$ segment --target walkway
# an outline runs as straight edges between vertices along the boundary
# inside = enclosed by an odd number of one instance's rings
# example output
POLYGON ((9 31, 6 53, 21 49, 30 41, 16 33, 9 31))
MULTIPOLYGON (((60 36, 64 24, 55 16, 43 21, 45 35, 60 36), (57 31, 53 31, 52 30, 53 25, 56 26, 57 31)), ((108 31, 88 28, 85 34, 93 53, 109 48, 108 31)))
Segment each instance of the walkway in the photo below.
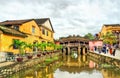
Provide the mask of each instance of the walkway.
POLYGON ((16 63, 14 62, 3 62, 1 63, 0 64, 0 68, 4 66, 6 66, 16 63))
MULTIPOLYGON (((120 61, 120 49, 117 49, 115 55, 116 56, 111 55, 109 52, 105 54, 103 52, 101 53, 100 54, 110 57, 117 59, 119 59, 120 61)), ((99 54, 99 52, 97 51, 94 52, 99 54)))

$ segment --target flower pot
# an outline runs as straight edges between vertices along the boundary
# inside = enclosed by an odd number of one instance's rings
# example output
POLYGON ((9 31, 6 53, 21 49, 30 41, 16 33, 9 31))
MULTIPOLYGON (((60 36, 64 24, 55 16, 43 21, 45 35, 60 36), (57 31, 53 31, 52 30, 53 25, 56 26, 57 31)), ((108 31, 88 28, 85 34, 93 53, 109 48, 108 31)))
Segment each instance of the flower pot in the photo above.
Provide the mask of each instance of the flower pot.
POLYGON ((32 55, 28 55, 27 57, 28 59, 32 59, 33 56, 32 55))
POLYGON ((37 57, 40 57, 41 55, 42 54, 37 54, 37 57))
POLYGON ((46 53, 43 53, 43 55, 46 55, 46 53))
POLYGON ((22 57, 18 57, 17 60, 18 62, 22 62, 23 60, 23 58, 22 57))

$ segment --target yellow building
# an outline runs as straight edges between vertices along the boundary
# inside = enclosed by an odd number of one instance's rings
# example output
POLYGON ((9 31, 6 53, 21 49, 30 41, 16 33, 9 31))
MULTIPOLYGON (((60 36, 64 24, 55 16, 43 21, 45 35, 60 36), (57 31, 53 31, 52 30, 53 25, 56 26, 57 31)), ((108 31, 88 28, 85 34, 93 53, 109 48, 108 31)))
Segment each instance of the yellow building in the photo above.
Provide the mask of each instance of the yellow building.
POLYGON ((101 37, 107 33, 107 32, 111 32, 117 36, 119 46, 120 46, 119 42, 120 44, 120 24, 104 24, 102 27, 100 34, 100 38, 103 38, 101 37))
POLYGON ((100 34, 100 35, 104 35, 108 32, 119 33, 120 31, 120 24, 104 24, 102 27, 100 34))
POLYGON ((54 34, 54 30, 51 23, 50 19, 49 18, 43 19, 45 18, 41 19, 35 19, 35 21, 39 27, 41 32, 39 33, 41 34, 40 38, 41 38, 43 42, 54 42, 53 36, 54 34))
POLYGON ((1 22, 0 23, 1 27, 0 25, 0 52, 11 52, 18 53, 18 49, 14 49, 14 47, 10 48, 9 49, 10 44, 12 44, 14 39, 16 39, 27 42, 28 43, 33 43, 33 44, 37 42, 54 42, 54 37, 53 39, 54 32, 51 22, 49 18, 43 18, 41 19, 35 19, 19 20, 9 20, 1 22))

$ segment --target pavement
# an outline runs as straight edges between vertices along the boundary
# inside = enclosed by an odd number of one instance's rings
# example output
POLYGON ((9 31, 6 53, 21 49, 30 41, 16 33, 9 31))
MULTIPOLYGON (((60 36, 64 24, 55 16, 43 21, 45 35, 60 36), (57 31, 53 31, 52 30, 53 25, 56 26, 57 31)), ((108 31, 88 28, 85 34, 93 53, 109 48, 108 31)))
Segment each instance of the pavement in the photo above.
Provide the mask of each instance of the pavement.
POLYGON ((2 62, 0 63, 0 67, 2 67, 13 64, 16 62, 11 62, 7 61, 9 62, 2 62))
MULTIPOLYGON (((106 53, 101 52, 100 54, 113 58, 118 59, 120 60, 120 49, 116 49, 115 56, 111 55, 109 52, 105 54, 106 53)), ((96 50, 95 52, 99 54, 98 50, 97 52, 96 50)))
MULTIPOLYGON (((104 53, 100 53, 101 54, 105 56, 111 57, 112 58, 119 59, 120 61, 120 49, 117 49, 115 53, 115 56, 111 55, 109 52, 105 54, 104 53)), ((6 62, 1 62, 0 64, 0 68, 4 66, 11 65, 9 64, 14 64, 15 62, 8 61, 6 62)), ((98 50, 97 52, 96 50, 95 53, 98 53, 99 54, 98 50)))

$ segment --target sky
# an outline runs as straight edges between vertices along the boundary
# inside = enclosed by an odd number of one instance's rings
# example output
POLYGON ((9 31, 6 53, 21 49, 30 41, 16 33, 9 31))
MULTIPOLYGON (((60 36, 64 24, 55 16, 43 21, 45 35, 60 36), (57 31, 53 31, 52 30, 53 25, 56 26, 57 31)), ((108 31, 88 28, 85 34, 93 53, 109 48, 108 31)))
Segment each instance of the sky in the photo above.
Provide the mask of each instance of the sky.
POLYGON ((88 33, 92 33, 93 35, 101 31, 103 24, 120 24, 120 0, 0 0, 0 23, 1 21, 10 20, 29 19, 34 18, 50 18, 51 22, 55 32, 54 37, 56 39, 58 39, 60 37, 65 37, 71 35, 78 35, 83 36, 88 33))

